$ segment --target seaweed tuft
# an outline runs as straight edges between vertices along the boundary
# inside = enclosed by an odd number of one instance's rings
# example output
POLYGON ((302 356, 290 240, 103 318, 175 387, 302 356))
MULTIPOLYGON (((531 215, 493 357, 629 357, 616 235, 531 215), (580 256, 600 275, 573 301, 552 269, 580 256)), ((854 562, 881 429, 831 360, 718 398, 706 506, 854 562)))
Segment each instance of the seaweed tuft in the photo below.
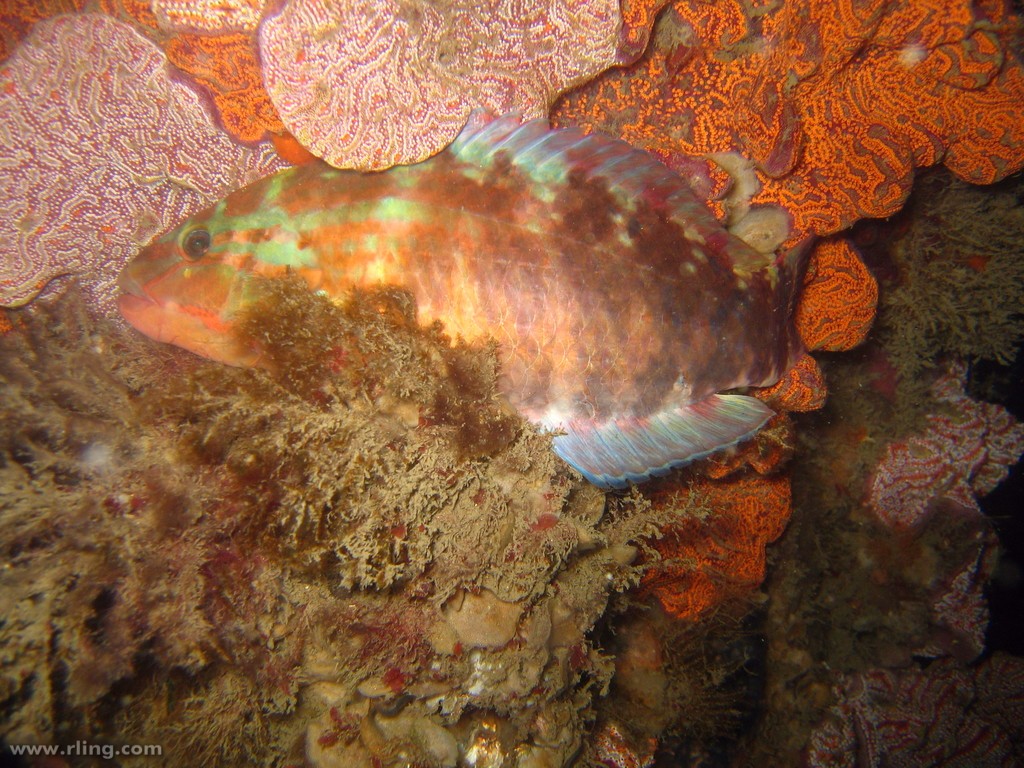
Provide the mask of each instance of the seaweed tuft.
POLYGON ((549 438, 535 432, 495 396, 495 350, 453 344, 440 327, 419 327, 407 293, 359 292, 341 305, 311 294, 299 283, 275 280, 238 328, 265 352, 266 369, 229 368, 153 342, 115 322, 90 317, 76 291, 11 313, 12 327, 0 340, 0 544, 7 566, 0 575, 0 735, 9 742, 108 741, 162 744, 165 764, 398 765, 403 760, 442 765, 455 747, 470 750, 501 721, 498 749, 511 755, 520 743, 543 742, 536 759, 564 765, 576 751, 614 669, 588 637, 612 595, 638 582, 631 537, 650 528, 640 520, 646 508, 639 498, 617 500, 617 521, 604 528, 605 495, 583 484, 552 455, 549 438), (553 721, 565 724, 559 733, 537 732, 553 721))

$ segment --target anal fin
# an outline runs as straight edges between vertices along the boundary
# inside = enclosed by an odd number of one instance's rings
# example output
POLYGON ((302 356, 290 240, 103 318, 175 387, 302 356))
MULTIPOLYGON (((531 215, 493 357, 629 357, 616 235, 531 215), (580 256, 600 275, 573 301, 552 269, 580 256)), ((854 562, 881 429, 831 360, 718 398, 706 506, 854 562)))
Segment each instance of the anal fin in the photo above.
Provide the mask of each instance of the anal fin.
POLYGON ((620 488, 649 479, 708 456, 718 451, 737 444, 754 435, 775 413, 753 396, 715 394, 693 404, 675 405, 645 417, 620 417, 601 422, 574 422, 552 440, 555 453, 581 473, 588 481, 601 488, 620 488))

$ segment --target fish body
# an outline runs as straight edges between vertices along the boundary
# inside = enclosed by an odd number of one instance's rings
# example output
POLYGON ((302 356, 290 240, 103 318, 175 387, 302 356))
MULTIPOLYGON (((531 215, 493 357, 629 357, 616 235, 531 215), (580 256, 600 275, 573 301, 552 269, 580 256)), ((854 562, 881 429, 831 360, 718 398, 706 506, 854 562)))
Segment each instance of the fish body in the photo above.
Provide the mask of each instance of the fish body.
POLYGON ((233 320, 251 299, 250 276, 302 275, 312 290, 339 297, 358 287, 398 285, 414 294, 422 322, 441 321, 449 333, 471 341, 493 338, 500 344, 502 392, 526 418, 555 432, 554 450, 598 486, 619 487, 684 464, 751 436, 773 413, 758 400, 726 390, 775 383, 801 351, 790 316, 802 259, 766 257, 727 232, 682 180, 649 155, 601 135, 549 128, 543 121, 520 122, 509 115, 463 133, 447 151, 425 162, 378 173, 345 172, 317 162, 287 169, 236 192, 146 247, 122 274, 121 313, 133 326, 151 337, 233 365, 260 365, 260 350, 240 345, 231 333, 233 320))

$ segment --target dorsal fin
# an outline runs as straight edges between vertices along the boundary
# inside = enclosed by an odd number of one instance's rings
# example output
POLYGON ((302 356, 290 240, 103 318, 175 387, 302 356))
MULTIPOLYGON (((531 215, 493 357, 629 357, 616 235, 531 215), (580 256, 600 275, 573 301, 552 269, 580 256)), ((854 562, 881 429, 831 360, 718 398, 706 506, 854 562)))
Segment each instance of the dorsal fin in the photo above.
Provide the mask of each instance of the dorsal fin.
POLYGON ((647 152, 636 149, 624 142, 599 133, 588 134, 575 127, 554 129, 542 118, 521 123, 519 114, 507 114, 481 125, 479 116, 475 115, 448 149, 456 158, 482 168, 492 167, 499 155, 538 182, 547 183, 563 182, 573 170, 587 179, 602 179, 611 191, 625 201, 643 199, 654 208, 663 210, 667 217, 691 223, 698 209, 705 218, 711 214, 684 180, 647 152))

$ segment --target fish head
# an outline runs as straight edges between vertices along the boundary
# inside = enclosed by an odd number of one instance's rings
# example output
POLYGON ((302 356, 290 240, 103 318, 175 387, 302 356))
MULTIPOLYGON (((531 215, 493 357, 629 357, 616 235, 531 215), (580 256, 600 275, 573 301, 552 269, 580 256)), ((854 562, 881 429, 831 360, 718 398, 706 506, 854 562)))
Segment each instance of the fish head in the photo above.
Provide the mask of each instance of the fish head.
POLYGON ((118 299, 119 310, 129 324, 150 338, 180 347, 206 358, 236 366, 248 367, 259 365, 260 351, 238 335, 236 322, 239 311, 253 302, 253 289, 250 271, 245 268, 245 259, 227 249, 231 234, 215 205, 147 245, 122 271, 118 283, 123 292, 118 299))

